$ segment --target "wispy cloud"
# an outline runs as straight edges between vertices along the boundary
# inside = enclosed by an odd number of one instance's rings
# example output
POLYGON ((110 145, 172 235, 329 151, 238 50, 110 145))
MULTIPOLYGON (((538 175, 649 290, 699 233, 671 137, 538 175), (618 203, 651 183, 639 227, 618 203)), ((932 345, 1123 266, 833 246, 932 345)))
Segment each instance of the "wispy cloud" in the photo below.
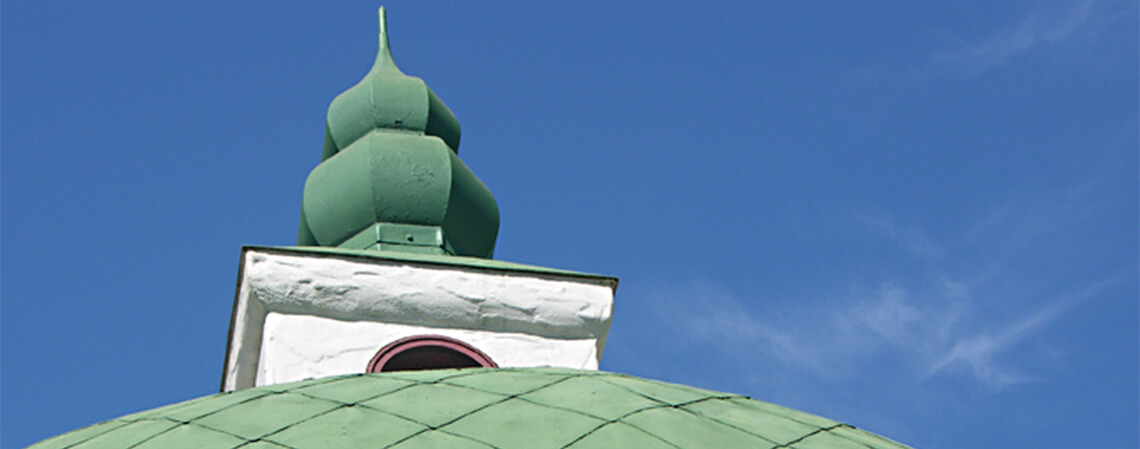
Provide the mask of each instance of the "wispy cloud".
POLYGON ((1003 366, 997 358, 1036 334, 1056 319, 1064 312, 1080 303, 1095 297, 1111 286, 1124 281, 1130 273, 1123 273, 1095 283, 1079 291, 1048 303, 997 330, 986 331, 968 337, 956 339, 945 357, 930 366, 929 375, 935 375, 957 365, 969 367, 976 378, 988 386, 998 388, 1031 379, 1025 375, 1017 373, 1003 366))
POLYGON ((937 335, 939 326, 931 321, 951 320, 953 316, 937 317, 929 311, 920 310, 911 302, 909 292, 894 284, 888 283, 883 285, 877 294, 859 303, 839 317, 839 319, 858 323, 877 336, 885 343, 898 347, 925 346, 927 342, 937 335))
POLYGON ((1067 10, 1056 12, 1039 10, 1031 13, 1019 23, 988 38, 973 42, 958 38, 953 40, 948 47, 937 51, 931 56, 929 62, 932 68, 964 73, 968 75, 975 75, 1001 67, 1017 56, 1041 46, 1060 42, 1074 35, 1076 31, 1089 24, 1093 12, 1094 2, 1084 1, 1067 10))
POLYGON ((1005 357, 1041 332, 1068 310, 1125 280, 1128 276, 1115 276, 1021 313, 1002 319, 994 319, 971 311, 965 302, 931 292, 918 297, 894 283, 884 283, 878 290, 858 299, 809 301, 811 309, 822 309, 823 313, 790 313, 802 316, 801 320, 775 320, 771 316, 788 314, 755 307, 763 302, 758 298, 730 295, 706 282, 668 290, 673 293, 655 295, 663 315, 655 317, 670 328, 679 330, 673 337, 698 341, 700 347, 723 351, 724 355, 779 362, 779 367, 765 362, 764 371, 780 368, 789 373, 807 373, 824 380, 875 375, 883 356, 894 359, 912 371, 911 378, 918 383, 937 375, 965 376, 986 389, 997 391, 1007 386, 1033 379, 1005 357), (739 350, 743 347, 754 348, 765 357, 739 350))
POLYGON ((967 380, 994 393, 1012 385, 1038 378, 1040 374, 1017 364, 1025 346, 1049 335, 1048 329, 1069 311, 1102 295, 1109 288, 1135 279, 1135 267, 1086 282, 1051 283, 1047 273, 1034 271, 1042 248, 1063 248, 1073 244, 1073 229, 1111 205, 1098 202, 1114 173, 1096 174, 1083 184, 1029 198, 1008 198, 994 209, 999 211, 958 227, 961 235, 947 243, 932 240, 920 228, 902 226, 886 214, 867 212, 855 214, 853 223, 889 238, 890 243, 919 258, 892 278, 812 292, 813 296, 794 298, 763 298, 735 292, 717 283, 703 282, 666 286, 653 294, 663 324, 678 331, 674 337, 746 362, 762 358, 766 375, 779 368, 788 376, 808 374, 820 379, 868 378, 878 375, 885 362, 917 384, 947 377, 967 380), (754 352, 740 352, 741 347, 755 348, 754 352))
POLYGON ((1035 311, 1016 322, 996 332, 986 332, 966 338, 956 339, 945 358, 931 365, 928 375, 934 375, 957 363, 970 367, 975 378, 989 387, 998 388, 1028 380, 1024 376, 1015 374, 1000 366, 997 360, 998 356, 1008 351, 1049 323, 1058 315, 1073 304, 1065 302, 1057 302, 1035 311))
POLYGON ((886 215, 870 211, 860 211, 855 213, 855 218, 864 224, 889 238, 906 252, 923 257, 933 258, 942 256, 944 252, 942 246, 934 242, 923 232, 917 228, 900 225, 886 215))
POLYGON ((656 318, 671 328, 679 329, 684 338, 706 343, 713 343, 720 348, 738 347, 742 343, 759 348, 769 356, 788 366, 819 368, 820 362, 814 349, 806 347, 798 336, 773 320, 758 317, 752 302, 743 300, 720 285, 710 282, 690 282, 682 286, 671 286, 653 294, 659 314, 656 318))
POLYGON ((1069 3, 1044 2, 1033 5, 1035 9, 1006 21, 1005 25, 996 29, 975 34, 966 34, 962 32, 934 31, 939 38, 923 59, 900 66, 873 64, 853 69, 852 73, 864 78, 887 78, 918 82, 947 77, 973 77, 1001 69, 1037 52, 1061 48, 1067 45, 1084 42, 1080 39, 1094 39, 1113 22, 1134 17, 1135 2, 1098 2, 1087 0, 1075 4, 1069 3))

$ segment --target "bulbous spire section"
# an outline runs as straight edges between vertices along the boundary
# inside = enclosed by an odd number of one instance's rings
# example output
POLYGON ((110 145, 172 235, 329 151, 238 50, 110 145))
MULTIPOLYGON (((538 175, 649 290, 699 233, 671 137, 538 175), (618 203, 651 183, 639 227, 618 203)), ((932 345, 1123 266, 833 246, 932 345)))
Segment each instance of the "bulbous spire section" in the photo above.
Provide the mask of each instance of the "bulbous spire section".
POLYGON ((461 131, 458 121, 451 111, 420 78, 405 75, 397 66, 391 54, 387 30, 386 12, 382 7, 379 12, 379 30, 377 55, 372 68, 360 82, 335 98, 328 110, 326 140, 322 156, 326 159, 374 129, 386 129, 416 132, 441 138, 453 151, 458 152, 461 131))
POLYGON ((361 249, 386 250, 485 257, 492 257, 499 224, 498 208, 491 192, 457 156, 460 137, 459 123, 451 111, 420 78, 405 75, 397 66, 390 52, 385 9, 379 11, 378 51, 373 66, 361 81, 335 98, 328 109, 322 163, 313 170, 306 182, 297 245, 308 246, 333 246, 361 249))

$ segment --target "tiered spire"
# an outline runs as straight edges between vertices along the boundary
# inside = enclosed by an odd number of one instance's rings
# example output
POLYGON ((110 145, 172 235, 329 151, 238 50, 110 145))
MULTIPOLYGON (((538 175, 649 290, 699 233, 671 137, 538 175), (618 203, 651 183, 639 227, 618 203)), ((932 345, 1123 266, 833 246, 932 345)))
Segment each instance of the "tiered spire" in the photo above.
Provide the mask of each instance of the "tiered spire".
POLYGON ((421 79, 405 75, 395 64, 389 48, 385 12, 382 7, 379 12, 379 48, 373 67, 359 83, 336 97, 329 107, 321 163, 310 174, 305 185, 298 241, 298 246, 332 246, 348 248, 472 256, 488 258, 492 256, 499 223, 498 208, 491 192, 457 156, 460 138, 460 126, 455 116, 421 79))

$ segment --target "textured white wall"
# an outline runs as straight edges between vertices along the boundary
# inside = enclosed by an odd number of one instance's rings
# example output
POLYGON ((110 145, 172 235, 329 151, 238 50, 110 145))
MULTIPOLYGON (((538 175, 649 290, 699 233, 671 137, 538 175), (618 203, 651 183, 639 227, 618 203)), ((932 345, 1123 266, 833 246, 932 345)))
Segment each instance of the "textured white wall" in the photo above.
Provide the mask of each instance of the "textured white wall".
POLYGON ((405 337, 428 334, 442 335, 463 341, 481 350, 501 367, 542 366, 555 366, 584 369, 597 369, 599 360, 595 339, 555 339, 525 334, 425 327, 365 321, 350 322, 314 316, 272 313, 266 316, 256 385, 267 385, 313 378, 364 372, 372 358, 385 345, 405 337))
POLYGON ((385 260, 364 259, 314 253, 296 253, 251 249, 245 252, 222 389, 229 390, 330 375, 363 372, 369 360, 382 347, 398 339, 418 334, 438 334, 465 341, 491 357, 501 366, 557 366, 596 369, 601 356, 612 313, 613 285, 604 279, 385 260))

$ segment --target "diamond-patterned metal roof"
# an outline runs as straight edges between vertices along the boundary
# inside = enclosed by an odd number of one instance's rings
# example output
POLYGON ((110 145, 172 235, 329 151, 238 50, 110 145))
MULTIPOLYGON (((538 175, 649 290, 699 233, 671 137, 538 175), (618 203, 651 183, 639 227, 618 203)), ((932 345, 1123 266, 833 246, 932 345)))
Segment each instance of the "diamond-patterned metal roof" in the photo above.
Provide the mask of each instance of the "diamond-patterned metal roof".
POLYGON ((741 396, 605 372, 547 368, 415 371, 341 376, 222 393, 118 418, 49 439, 31 447, 37 449, 80 448, 211 448, 278 449, 341 448, 527 448, 777 448, 904 449, 903 445, 834 421, 741 396))

